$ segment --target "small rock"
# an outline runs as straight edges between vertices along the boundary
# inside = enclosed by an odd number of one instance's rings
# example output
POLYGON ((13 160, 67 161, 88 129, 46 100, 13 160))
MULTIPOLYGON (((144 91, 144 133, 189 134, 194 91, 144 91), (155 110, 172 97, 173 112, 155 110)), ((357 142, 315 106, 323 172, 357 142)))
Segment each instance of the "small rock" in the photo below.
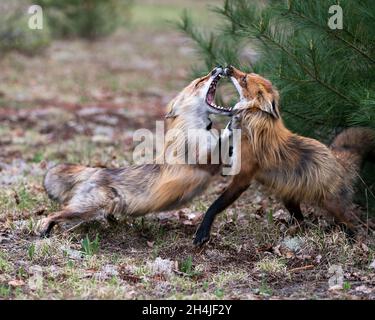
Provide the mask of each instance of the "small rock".
POLYGON ((357 287, 356 286, 355 291, 360 292, 367 294, 371 293, 373 290, 364 285, 362 285, 357 287))
POLYGON ((343 288, 344 278, 344 273, 341 265, 333 265, 329 268, 328 273, 333 275, 328 279, 329 290, 339 290, 343 288))
POLYGON ((304 244, 304 240, 298 237, 287 237, 282 241, 281 245, 294 252, 296 252, 302 249, 302 247, 304 244))
POLYGON ((200 221, 203 214, 202 212, 188 212, 190 213, 185 213, 182 218, 183 220, 183 224, 188 225, 195 225, 200 221))
POLYGON ((5 243, 10 241, 10 237, 8 235, 4 234, 0 235, 0 243, 5 243))
POLYGON ((14 287, 19 287, 24 285, 25 284, 23 280, 17 279, 13 280, 12 280, 8 282, 8 285, 14 287))
POLYGON ((34 275, 39 275, 43 274, 43 268, 41 266, 37 265, 33 265, 29 267, 28 272, 29 274, 34 275))
POLYGON ((97 115, 96 117, 95 115, 95 120, 103 123, 108 125, 112 125, 114 126, 118 124, 119 120, 119 119, 113 116, 105 115, 97 115))
POLYGON ((289 213, 286 211, 282 209, 280 209, 273 213, 273 217, 275 220, 288 222, 289 221, 291 217, 289 213))
POLYGON ((107 264, 103 267, 102 272, 103 272, 108 275, 113 276, 117 276, 119 274, 116 266, 107 264))
POLYGON ((118 276, 119 274, 119 273, 116 266, 107 264, 107 265, 104 266, 100 272, 95 273, 95 278, 99 280, 105 280, 115 276, 118 276))
POLYGON ((49 274, 53 277, 55 278, 61 274, 61 269, 58 267, 54 265, 53 265, 49 267, 49 274))
POLYGON ((111 142, 111 138, 103 135, 94 135, 92 138, 92 142, 96 143, 107 144, 111 142))
POLYGON ((71 259, 76 260, 81 260, 83 256, 82 252, 77 250, 72 249, 68 247, 63 246, 61 248, 66 255, 71 259))
POLYGON ((369 250, 368 246, 366 244, 362 243, 361 242, 361 247, 364 252, 368 252, 369 250))
POLYGON ((76 113, 80 116, 88 116, 92 115, 99 114, 103 113, 103 109, 98 107, 94 107, 95 106, 91 107, 87 107, 80 110, 76 113))
POLYGON ((41 274, 37 274, 35 275, 34 275, 28 279, 28 285, 30 289, 30 290, 34 291, 42 288, 43 284, 43 278, 41 274))
POLYGON ((329 286, 329 291, 338 291, 343 289, 343 286, 341 285, 331 285, 333 286, 329 286))
POLYGON ((321 262, 322 256, 323 255, 317 255, 315 259, 316 263, 319 264, 321 262))
POLYGON ((173 268, 175 264, 173 261, 167 259, 163 259, 159 257, 157 257, 154 262, 148 263, 148 265, 151 271, 152 275, 161 274, 166 275, 164 276, 169 276, 173 274, 173 268))

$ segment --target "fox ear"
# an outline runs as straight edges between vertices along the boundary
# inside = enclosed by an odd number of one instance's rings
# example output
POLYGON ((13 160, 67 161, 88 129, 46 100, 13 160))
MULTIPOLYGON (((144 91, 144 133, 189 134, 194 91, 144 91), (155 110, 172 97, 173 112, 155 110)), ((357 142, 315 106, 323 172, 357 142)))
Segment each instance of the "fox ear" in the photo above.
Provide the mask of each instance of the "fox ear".
POLYGON ((173 118, 177 117, 177 116, 174 111, 173 108, 172 110, 168 112, 165 116, 165 118, 170 119, 168 118, 173 118))
POLYGON ((173 118, 177 117, 177 115, 175 111, 175 100, 172 100, 168 106, 167 109, 169 109, 169 110, 165 116, 165 118, 173 118))
POLYGON ((276 119, 280 118, 280 116, 277 104, 274 99, 273 101, 272 99, 271 108, 271 113, 276 119))
POLYGON ((280 115, 275 100, 272 100, 272 102, 268 100, 265 100, 263 105, 261 109, 265 112, 266 112, 272 116, 276 119, 280 118, 280 115))

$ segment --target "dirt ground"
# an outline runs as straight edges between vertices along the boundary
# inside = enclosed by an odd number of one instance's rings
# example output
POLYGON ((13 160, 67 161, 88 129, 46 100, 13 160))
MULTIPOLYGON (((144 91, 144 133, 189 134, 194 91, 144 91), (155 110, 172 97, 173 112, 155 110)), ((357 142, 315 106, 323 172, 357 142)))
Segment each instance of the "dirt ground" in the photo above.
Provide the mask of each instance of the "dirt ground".
POLYGON ((156 5, 151 1, 137 1, 131 25, 100 41, 86 42, 81 40, 55 41, 45 53, 29 58, 13 52, 0 59, 0 299, 262 299, 375 299, 375 242, 373 234, 358 242, 350 242, 340 230, 330 225, 329 221, 317 208, 303 207, 308 223, 304 230, 286 226, 290 217, 281 204, 255 184, 215 222, 211 241, 199 250, 192 245, 192 238, 204 212, 227 184, 227 178, 218 177, 205 193, 184 209, 150 215, 113 226, 102 222, 92 222, 79 225, 58 227, 50 239, 40 239, 36 233, 37 222, 44 216, 56 210, 57 206, 48 199, 42 187, 42 180, 47 168, 59 162, 74 162, 94 166, 120 167, 132 163, 133 131, 139 128, 155 129, 155 120, 163 119, 166 104, 188 81, 191 67, 201 64, 191 43, 163 20, 178 17, 183 6, 189 6, 197 20, 207 27, 212 27, 205 1, 183 0, 177 5, 165 0, 156 5))

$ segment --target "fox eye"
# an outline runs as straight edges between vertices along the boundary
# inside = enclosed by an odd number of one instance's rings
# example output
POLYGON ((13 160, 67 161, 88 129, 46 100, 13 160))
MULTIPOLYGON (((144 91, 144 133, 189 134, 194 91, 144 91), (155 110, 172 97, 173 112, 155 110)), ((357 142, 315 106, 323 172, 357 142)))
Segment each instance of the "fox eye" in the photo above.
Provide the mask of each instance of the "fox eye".
POLYGON ((202 83, 202 81, 206 80, 204 79, 205 78, 201 79, 196 83, 194 87, 196 88, 198 85, 202 83))
POLYGON ((247 82, 246 80, 246 76, 245 76, 241 78, 241 84, 245 86, 247 82))

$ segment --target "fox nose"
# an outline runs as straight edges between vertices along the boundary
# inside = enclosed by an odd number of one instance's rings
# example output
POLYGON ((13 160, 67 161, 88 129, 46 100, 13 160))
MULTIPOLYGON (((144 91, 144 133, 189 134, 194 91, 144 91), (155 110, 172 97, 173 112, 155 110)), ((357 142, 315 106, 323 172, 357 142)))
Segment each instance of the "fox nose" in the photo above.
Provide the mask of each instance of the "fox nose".
POLYGON ((218 74, 222 74, 223 72, 223 67, 219 65, 220 66, 217 66, 212 70, 211 75, 214 76, 218 74))
POLYGON ((230 65, 228 65, 224 70, 224 75, 229 77, 233 75, 233 67, 230 65))

